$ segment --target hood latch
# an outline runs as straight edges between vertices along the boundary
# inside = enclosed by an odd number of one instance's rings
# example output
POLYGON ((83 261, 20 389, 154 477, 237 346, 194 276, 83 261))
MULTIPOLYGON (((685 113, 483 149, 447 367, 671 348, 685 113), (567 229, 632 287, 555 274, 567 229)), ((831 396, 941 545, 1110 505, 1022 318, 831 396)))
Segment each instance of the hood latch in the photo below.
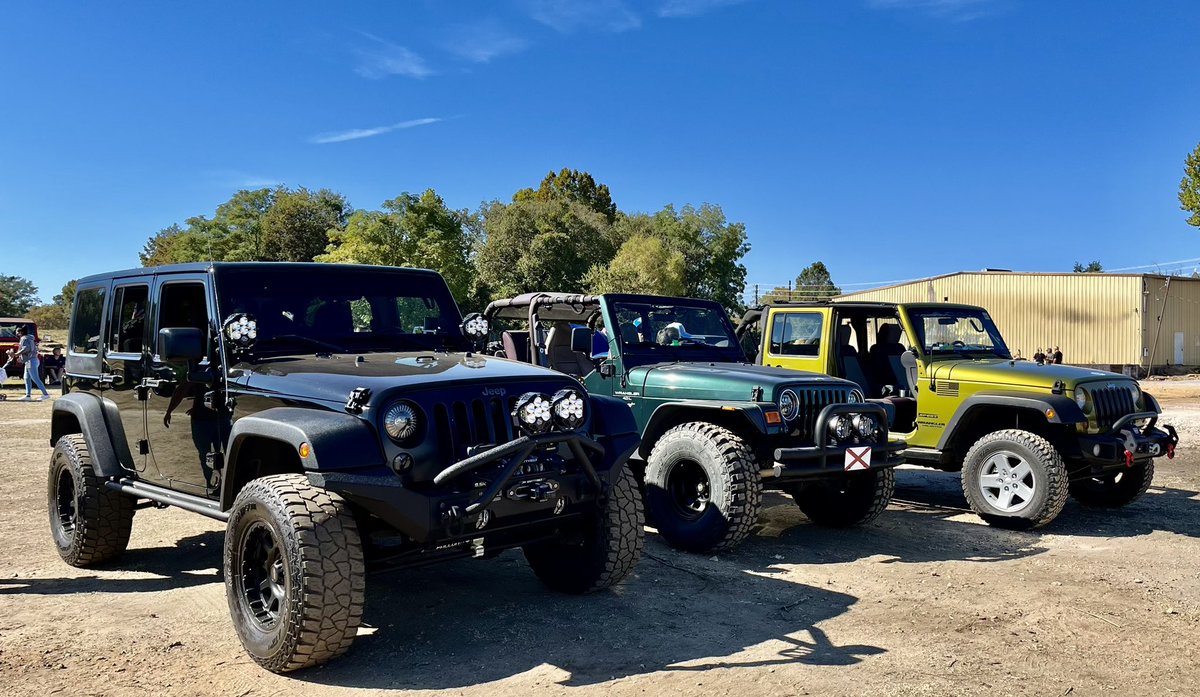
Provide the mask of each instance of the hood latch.
POLYGON ((353 414, 361 414, 371 395, 371 389, 364 387, 355 387, 350 393, 345 406, 346 411, 353 414))
POLYGON ((1056 380, 1052 388, 1052 393, 1058 395, 1064 394, 1066 389, 1064 381, 1060 379, 1061 380, 1056 380))

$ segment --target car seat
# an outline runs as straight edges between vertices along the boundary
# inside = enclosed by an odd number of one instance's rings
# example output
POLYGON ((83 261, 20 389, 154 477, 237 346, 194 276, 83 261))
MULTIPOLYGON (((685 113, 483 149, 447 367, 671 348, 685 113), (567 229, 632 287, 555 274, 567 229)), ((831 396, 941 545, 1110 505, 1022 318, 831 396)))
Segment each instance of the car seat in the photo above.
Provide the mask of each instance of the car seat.
POLYGON ((579 377, 591 372, 593 365, 589 357, 571 350, 570 339, 571 327, 565 326, 552 328, 547 337, 547 355, 550 368, 573 376, 579 377))
POLYGON ((859 357, 857 349, 850 344, 851 327, 847 325, 840 325, 837 330, 837 340, 838 358, 842 365, 842 376, 847 379, 859 385, 865 395, 872 395, 871 387, 859 357))
POLYGON ((529 352, 530 338, 528 332, 524 331, 515 332, 513 331, 503 331, 501 335, 501 341, 505 357, 522 362, 529 362, 530 357, 529 352))

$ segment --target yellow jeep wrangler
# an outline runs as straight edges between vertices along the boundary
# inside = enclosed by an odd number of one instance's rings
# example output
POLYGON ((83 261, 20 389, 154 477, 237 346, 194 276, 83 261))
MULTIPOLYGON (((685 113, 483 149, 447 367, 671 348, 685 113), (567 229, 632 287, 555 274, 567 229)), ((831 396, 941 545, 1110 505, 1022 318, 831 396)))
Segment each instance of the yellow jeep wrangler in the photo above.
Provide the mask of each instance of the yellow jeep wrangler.
POLYGON ((1114 508, 1125 505, 1144 493, 1152 481, 1156 456, 1173 457, 1178 438, 1172 426, 1157 427, 1160 405, 1131 378, 1110 372, 1060 365, 1041 365, 1013 358, 992 318, 984 308, 946 303, 776 303, 749 310, 737 329, 747 351, 759 364, 834 375, 858 383, 868 399, 887 405, 893 437, 905 441, 905 461, 961 473, 967 503, 989 524, 1011 528, 1032 528, 1051 522, 1061 511, 1069 495, 1087 506, 1114 508))

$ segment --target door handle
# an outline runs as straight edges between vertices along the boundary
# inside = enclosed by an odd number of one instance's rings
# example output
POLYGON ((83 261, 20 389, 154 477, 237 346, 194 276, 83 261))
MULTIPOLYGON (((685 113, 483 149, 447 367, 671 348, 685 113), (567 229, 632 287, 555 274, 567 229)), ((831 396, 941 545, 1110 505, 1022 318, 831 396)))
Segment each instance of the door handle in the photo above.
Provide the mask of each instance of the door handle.
POLYGON ((173 384, 174 380, 162 378, 145 378, 142 385, 148 388, 155 389, 165 384, 173 384))
POLYGON ((98 377, 97 381, 102 385, 108 385, 119 386, 124 383, 124 376, 117 374, 105 374, 101 373, 98 377))

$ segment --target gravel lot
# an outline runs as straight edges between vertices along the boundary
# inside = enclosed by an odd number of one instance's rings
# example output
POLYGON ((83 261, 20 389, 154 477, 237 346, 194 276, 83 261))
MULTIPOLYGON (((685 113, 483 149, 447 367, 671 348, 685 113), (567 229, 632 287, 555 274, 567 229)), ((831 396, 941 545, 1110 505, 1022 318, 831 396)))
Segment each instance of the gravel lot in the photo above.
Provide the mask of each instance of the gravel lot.
MULTIPOLYGON (((1035 534, 988 529, 968 513, 955 476, 911 468, 900 471, 897 500, 877 522, 861 530, 833 531, 812 527, 785 496, 770 495, 760 534, 733 553, 712 559, 675 553, 650 534, 646 559, 619 590, 580 599, 545 593, 518 555, 369 577, 366 626, 349 656, 326 667, 286 678, 267 674, 244 657, 229 623, 220 574, 221 525, 177 510, 138 512, 130 551, 116 568, 83 571, 63 565, 52 548, 46 523, 45 480, 49 403, 0 403, 0 474, 8 486, 0 517, 0 692, 5 695, 100 694, 347 695, 438 691, 473 695, 578 694, 833 695, 1151 695, 1200 693, 1196 646, 1200 641, 1200 450, 1185 446, 1176 460, 1162 463, 1152 493, 1120 512, 1092 512, 1071 503, 1054 525, 1035 534)), ((1189 389, 1153 387, 1190 444, 1200 442, 1200 409, 1189 389)))

